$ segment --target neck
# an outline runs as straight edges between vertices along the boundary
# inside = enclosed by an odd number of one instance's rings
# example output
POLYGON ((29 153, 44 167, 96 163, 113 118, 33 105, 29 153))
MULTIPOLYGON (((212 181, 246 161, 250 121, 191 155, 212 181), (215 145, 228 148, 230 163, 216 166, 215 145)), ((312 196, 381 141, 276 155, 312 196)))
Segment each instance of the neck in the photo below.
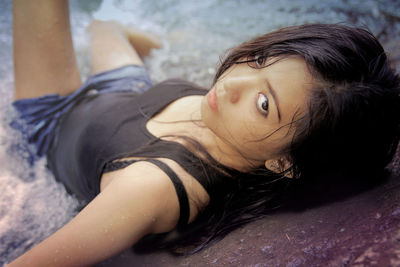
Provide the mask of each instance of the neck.
POLYGON ((242 172, 247 172, 253 169, 258 166, 262 166, 264 163, 256 160, 247 159, 230 143, 220 138, 214 133, 206 127, 203 128, 204 134, 200 135, 200 139, 196 138, 200 143, 213 158, 218 162, 228 167, 238 170, 242 172))
POLYGON ((198 141, 205 149, 215 160, 223 165, 240 171, 245 172, 249 171, 255 167, 262 166, 265 162, 250 159, 246 159, 230 142, 221 138, 204 125, 201 120, 201 101, 200 101, 193 106, 195 116, 192 117, 193 120, 197 122, 194 124, 198 127, 194 134, 191 137, 198 141))

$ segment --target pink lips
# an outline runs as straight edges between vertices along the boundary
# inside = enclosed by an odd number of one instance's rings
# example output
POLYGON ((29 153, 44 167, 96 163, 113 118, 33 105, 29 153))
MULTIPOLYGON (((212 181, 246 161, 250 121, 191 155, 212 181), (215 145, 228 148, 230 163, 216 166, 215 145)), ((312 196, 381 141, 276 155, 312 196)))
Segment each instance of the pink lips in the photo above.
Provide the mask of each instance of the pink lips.
POLYGON ((208 104, 209 104, 212 109, 216 112, 218 112, 218 105, 215 89, 214 87, 213 89, 211 89, 207 95, 208 104))

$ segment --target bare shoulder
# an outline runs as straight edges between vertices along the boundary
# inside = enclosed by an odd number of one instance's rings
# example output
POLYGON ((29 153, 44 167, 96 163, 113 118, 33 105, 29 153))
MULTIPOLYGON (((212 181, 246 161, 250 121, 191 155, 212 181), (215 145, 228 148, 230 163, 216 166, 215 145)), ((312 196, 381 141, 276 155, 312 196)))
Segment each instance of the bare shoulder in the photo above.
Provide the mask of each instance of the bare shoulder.
MULTIPOLYGON (((117 190, 120 186, 133 193, 138 190, 147 192, 145 206, 150 210, 157 219, 153 226, 153 233, 158 233, 172 230, 176 225, 179 219, 180 209, 178 196, 170 177, 159 167, 151 162, 143 161, 138 161, 123 169, 104 175, 103 180, 110 180, 104 187, 106 190, 110 185, 117 190)), ((189 222, 193 222, 200 210, 208 204, 209 197, 206 191, 197 180, 183 169, 179 164, 172 160, 163 158, 158 160, 168 165, 176 174, 184 186, 188 196, 189 201, 190 213, 189 222)))

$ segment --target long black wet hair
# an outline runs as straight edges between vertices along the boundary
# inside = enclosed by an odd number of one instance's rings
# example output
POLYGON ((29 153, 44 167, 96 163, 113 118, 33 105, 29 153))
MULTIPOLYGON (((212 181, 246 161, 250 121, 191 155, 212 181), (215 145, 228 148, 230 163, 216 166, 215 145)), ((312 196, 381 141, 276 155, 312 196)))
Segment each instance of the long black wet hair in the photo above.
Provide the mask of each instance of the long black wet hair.
MULTIPOLYGON (((289 27, 263 35, 230 49, 220 64, 215 76, 214 84, 227 69, 239 62, 246 62, 252 67, 257 67, 254 60, 279 59, 294 56, 304 59, 314 79, 313 87, 308 98, 307 114, 293 117, 290 127, 293 131, 293 138, 287 146, 282 148, 290 165, 277 172, 262 167, 245 174, 222 166, 213 160, 201 146, 192 140, 188 140, 206 156, 200 161, 208 177, 210 191, 210 203, 198 216, 195 222, 170 234, 157 236, 158 241, 175 252, 196 252, 238 227, 263 216, 278 208, 292 203, 308 205, 318 198, 315 193, 327 196, 327 191, 344 191, 352 184, 360 188, 364 184, 381 180, 383 171, 393 157, 399 142, 400 129, 400 78, 393 69, 384 50, 379 42, 368 30, 337 24, 312 24, 289 27), (189 246, 189 250, 178 250, 184 246, 189 246)), ((138 247, 148 242, 147 238, 138 247)))

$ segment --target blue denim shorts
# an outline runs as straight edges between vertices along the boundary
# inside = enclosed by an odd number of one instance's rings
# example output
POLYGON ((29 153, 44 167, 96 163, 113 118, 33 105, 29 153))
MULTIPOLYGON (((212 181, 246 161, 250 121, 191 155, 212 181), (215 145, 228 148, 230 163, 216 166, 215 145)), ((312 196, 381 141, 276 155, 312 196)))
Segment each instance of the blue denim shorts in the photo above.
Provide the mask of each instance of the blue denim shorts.
POLYGON ((87 81, 76 91, 70 95, 62 96, 55 94, 45 95, 37 98, 23 99, 15 101, 13 105, 19 113, 19 117, 11 122, 11 126, 19 130, 28 138, 28 142, 34 144, 36 148, 36 153, 39 157, 45 154, 53 142, 56 138, 59 119, 67 113, 83 98, 96 94, 103 94, 119 92, 125 92, 142 93, 153 85, 147 72, 142 66, 132 65, 128 65, 119 68, 97 74, 89 77, 87 81))

